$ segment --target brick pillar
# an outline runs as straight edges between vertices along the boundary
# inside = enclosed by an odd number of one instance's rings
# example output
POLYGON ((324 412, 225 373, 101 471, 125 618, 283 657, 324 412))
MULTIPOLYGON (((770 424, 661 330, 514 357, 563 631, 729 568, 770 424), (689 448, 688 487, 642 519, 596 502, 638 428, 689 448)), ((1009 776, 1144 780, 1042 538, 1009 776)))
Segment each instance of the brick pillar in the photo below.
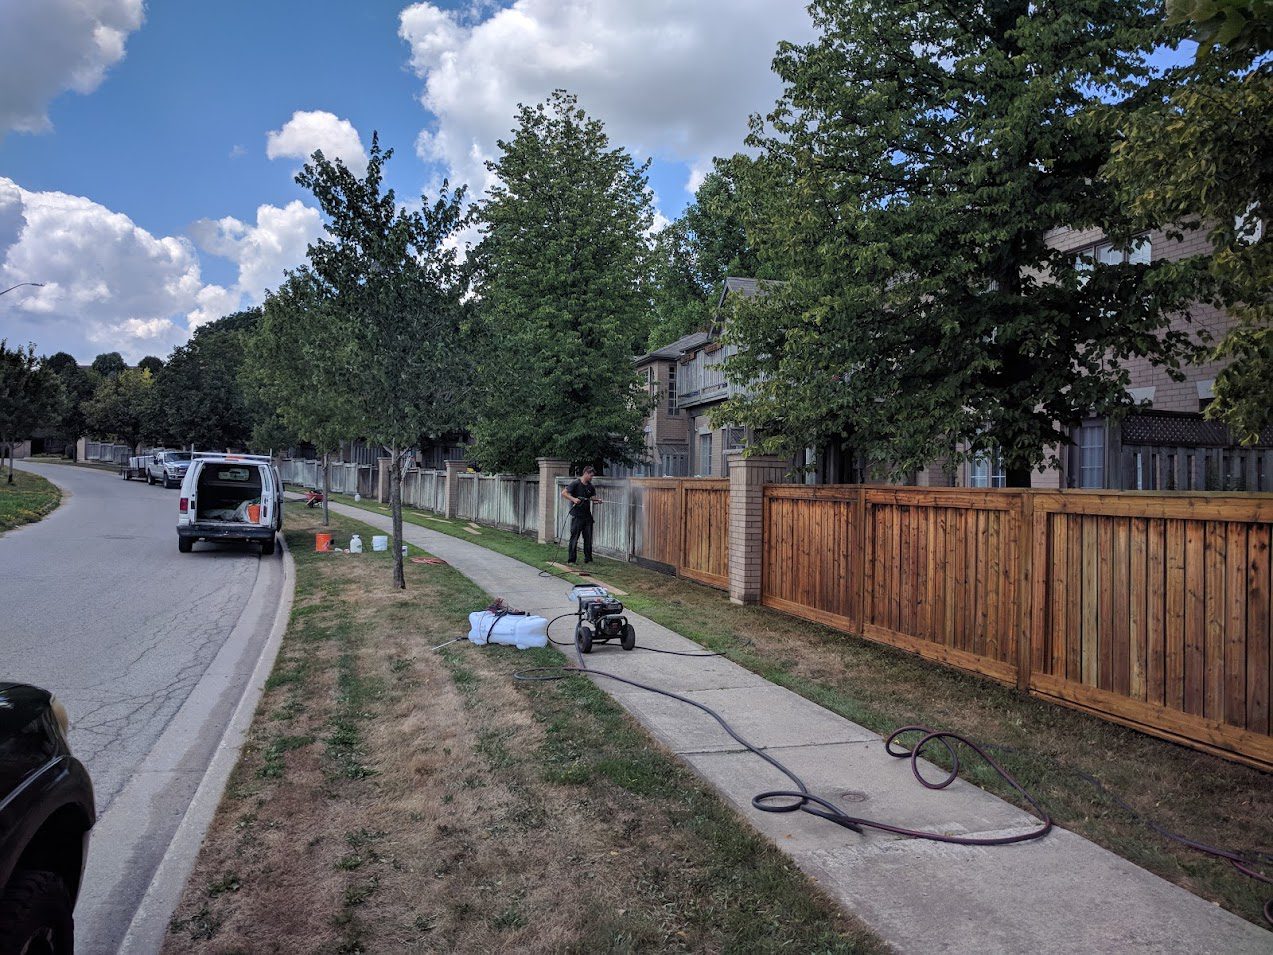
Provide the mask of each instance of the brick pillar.
POLYGON ((378 479, 377 498, 380 503, 384 504, 389 502, 390 496, 390 477, 389 470, 392 459, 391 457, 382 457, 378 459, 378 479))
POLYGON ((729 465, 729 593, 731 602, 738 604, 752 604, 760 602, 763 553, 763 488, 765 484, 782 482, 789 470, 788 461, 782 457, 770 455, 745 456, 742 450, 732 450, 727 453, 729 465))
POLYGON ((463 460, 446 460, 445 465, 445 480, 443 496, 443 509, 445 517, 454 519, 457 515, 458 505, 458 493, 460 476, 470 469, 470 462, 463 460))
POLYGON ((556 478, 569 475, 570 471, 570 464, 568 460, 552 458, 538 458, 539 476, 539 495, 537 539, 539 543, 551 543, 557 540, 556 515, 556 499, 558 494, 556 478))

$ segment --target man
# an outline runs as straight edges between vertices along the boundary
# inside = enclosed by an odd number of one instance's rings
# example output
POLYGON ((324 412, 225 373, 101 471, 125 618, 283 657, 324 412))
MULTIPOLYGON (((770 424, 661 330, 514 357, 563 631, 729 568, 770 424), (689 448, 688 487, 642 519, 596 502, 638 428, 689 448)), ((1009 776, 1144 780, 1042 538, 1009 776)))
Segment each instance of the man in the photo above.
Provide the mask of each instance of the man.
POLYGON ((601 504, 605 502, 595 497, 597 490, 592 483, 595 472, 593 466, 586 466, 580 477, 563 489, 561 496, 571 503, 570 515, 571 523, 567 563, 574 564, 577 560, 577 544, 579 537, 583 536, 584 563, 592 563, 592 536, 594 519, 591 512, 591 503, 601 504))

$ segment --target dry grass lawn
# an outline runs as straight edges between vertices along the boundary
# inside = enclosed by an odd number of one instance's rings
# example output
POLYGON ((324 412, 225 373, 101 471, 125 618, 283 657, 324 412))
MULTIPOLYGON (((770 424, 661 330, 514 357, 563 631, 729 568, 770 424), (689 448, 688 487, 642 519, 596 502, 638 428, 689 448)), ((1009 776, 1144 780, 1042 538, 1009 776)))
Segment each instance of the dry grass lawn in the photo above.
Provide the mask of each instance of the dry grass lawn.
MULTIPOLYGON (((510 679, 517 669, 563 662, 553 649, 526 652, 460 643, 435 654, 429 648, 465 630, 467 613, 490 599, 450 567, 408 564, 408 591, 391 591, 388 555, 314 555, 310 512, 291 511, 287 536, 297 560, 298 584, 293 619, 243 753, 170 927, 165 953, 507 951, 882 951, 879 940, 844 914, 589 682, 576 679, 534 685, 510 679)), ((371 528, 335 518, 337 541, 371 528)))

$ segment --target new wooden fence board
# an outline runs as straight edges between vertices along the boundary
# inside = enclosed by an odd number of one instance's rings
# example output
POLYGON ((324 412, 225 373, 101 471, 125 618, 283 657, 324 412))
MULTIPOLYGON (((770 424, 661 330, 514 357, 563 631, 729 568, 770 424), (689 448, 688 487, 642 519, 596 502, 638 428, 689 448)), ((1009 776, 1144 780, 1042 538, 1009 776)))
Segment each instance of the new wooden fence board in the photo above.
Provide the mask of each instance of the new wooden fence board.
POLYGON ((1184 710, 1192 715, 1203 716, 1204 692, 1204 666, 1205 588, 1204 542, 1205 524, 1198 521, 1188 521, 1185 528, 1185 577, 1184 710))
POLYGON ((1248 528, 1244 525, 1231 522, 1226 525, 1226 546, 1227 560, 1225 570, 1225 640, 1223 657, 1224 677, 1222 696, 1224 701, 1221 719, 1232 726, 1246 727, 1246 651, 1247 645, 1246 622, 1246 571, 1248 564, 1248 528))
POLYGON ((1273 589, 1270 585, 1270 525, 1252 525, 1249 530, 1246 596, 1247 600, 1246 624, 1247 628, 1247 729, 1259 733, 1272 733, 1270 694, 1273 690, 1273 674, 1269 671, 1273 663, 1273 655, 1270 651, 1270 601, 1273 589))
POLYGON ((1153 519, 1148 521, 1147 531, 1146 582, 1146 702, 1152 704, 1163 704, 1165 700, 1166 646, 1166 559, 1165 555, 1166 539, 1166 524, 1164 520, 1153 519))
POLYGON ((1147 643, 1147 617, 1146 596, 1148 588, 1147 567, 1148 524, 1144 518, 1133 518, 1129 532, 1129 605, 1128 612, 1129 652, 1128 695, 1141 702, 1146 701, 1147 643))

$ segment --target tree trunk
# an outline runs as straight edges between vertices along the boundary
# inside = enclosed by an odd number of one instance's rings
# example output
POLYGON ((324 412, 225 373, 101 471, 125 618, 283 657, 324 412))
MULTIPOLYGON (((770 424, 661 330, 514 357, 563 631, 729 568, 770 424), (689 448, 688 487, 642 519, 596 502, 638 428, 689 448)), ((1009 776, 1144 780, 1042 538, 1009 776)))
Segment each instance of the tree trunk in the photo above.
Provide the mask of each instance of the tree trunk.
MULTIPOLYGON (((14 476, 14 450, 15 442, 9 440, 8 444, 9 460, 9 469, 7 483, 11 485, 15 483, 14 476)), ((2 459, 0 459, 0 466, 2 466, 2 459)))
POLYGON ((405 581, 403 557, 401 493, 403 456, 395 445, 392 450, 392 458, 390 472, 390 501, 392 517, 392 541, 394 553, 394 586, 398 589, 405 589, 405 581))
POLYGON ((324 527, 329 526, 329 509, 328 500, 330 496, 330 469, 329 452, 324 452, 323 458, 322 517, 322 523, 324 527))

